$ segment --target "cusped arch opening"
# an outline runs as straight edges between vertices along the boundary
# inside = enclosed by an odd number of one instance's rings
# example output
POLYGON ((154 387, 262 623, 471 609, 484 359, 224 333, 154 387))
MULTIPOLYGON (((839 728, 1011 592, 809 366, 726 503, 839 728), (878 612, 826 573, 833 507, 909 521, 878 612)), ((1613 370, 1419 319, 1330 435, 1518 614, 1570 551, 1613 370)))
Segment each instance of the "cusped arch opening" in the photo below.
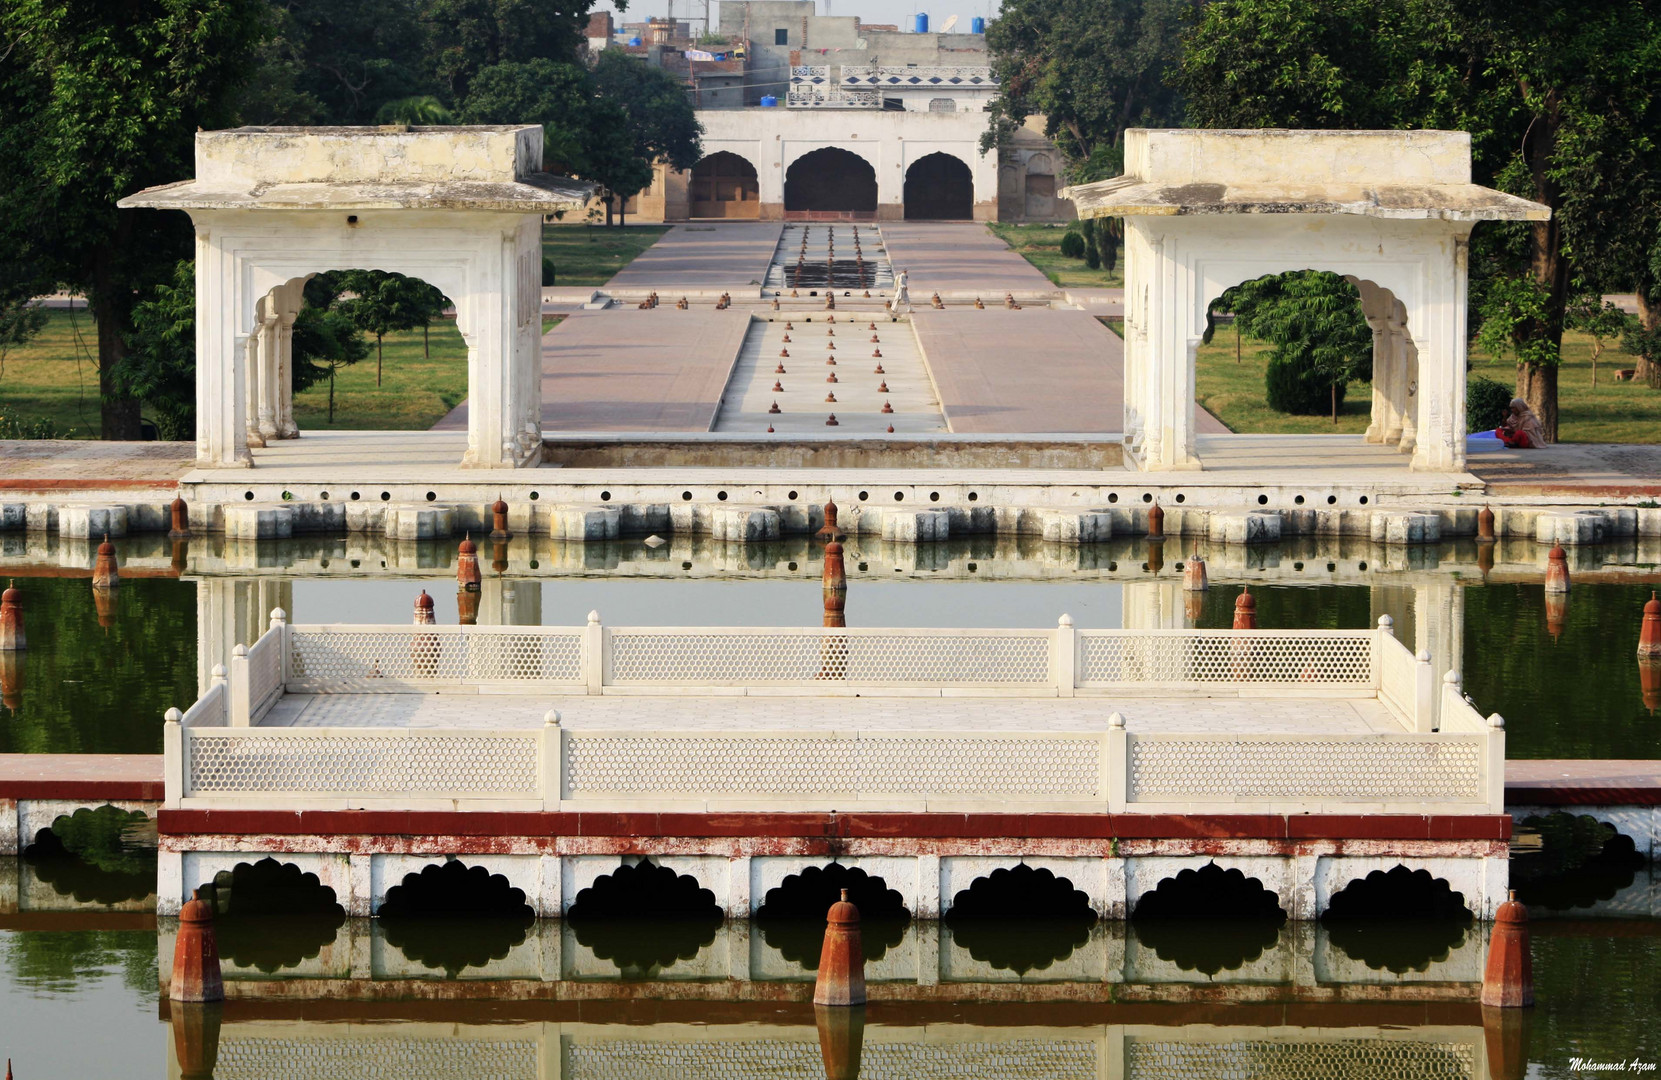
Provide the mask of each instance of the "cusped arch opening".
POLYGON ((145 899, 154 894, 157 866, 155 822, 143 811, 127 811, 108 804, 94 808, 83 808, 56 818, 51 826, 40 830, 22 853, 37 880, 50 886, 56 893, 84 904, 117 905, 145 899))
POLYGON ((840 899, 843 889, 860 912, 862 950, 866 961, 876 962, 902 940, 911 914, 899 892, 888 887, 884 879, 857 868, 836 863, 810 867, 786 877, 779 886, 768 891, 754 917, 766 943, 779 950, 786 960, 810 970, 818 970, 829 907, 840 899))
POLYGON ((625 976, 641 977, 683 960, 691 960, 714 940, 724 918, 711 890, 701 886, 696 878, 644 859, 637 863, 622 865, 579 892, 566 914, 578 942, 592 951, 598 958, 613 962, 625 976))
POLYGON ((1444 959, 1463 943, 1474 921, 1465 898, 1443 879, 1434 877, 1429 871, 1398 865, 1387 871, 1377 870, 1351 882, 1332 896, 1320 919, 1333 946, 1351 958, 1371 968, 1399 973, 1427 970, 1430 964, 1444 959))
POLYGON ((876 174, 871 164, 855 153, 836 147, 824 147, 805 154, 790 165, 785 178, 785 213, 798 215, 831 214, 857 219, 871 219, 875 216, 878 198, 876 174))
POLYGON ((973 178, 969 166, 955 156, 941 151, 922 156, 907 169, 904 188, 904 210, 906 220, 971 220, 973 216, 973 178))
POLYGON ((346 916, 332 889, 321 884, 316 873, 305 872, 293 864, 266 857, 252 863, 239 863, 229 871, 221 871, 198 892, 214 911, 216 941, 221 955, 237 966, 272 973, 316 957, 324 947, 332 943, 346 916))
POLYGON ((969 952, 971 957, 994 968, 1024 975, 1049 968, 1086 943, 1097 918, 1086 894, 1050 870, 1022 864, 994 870, 954 896, 945 918, 954 942, 969 952))
POLYGON ((1545 815, 1532 815, 1519 822, 1514 833, 1510 880, 1520 902, 1554 911, 1567 911, 1609 901, 1633 885, 1646 861, 1631 837, 1619 832, 1614 825, 1592 817, 1560 811, 1545 815))
POLYGON ((1207 305, 1202 344, 1212 344, 1222 316, 1227 315, 1237 361, 1262 366, 1267 405, 1276 412, 1293 415, 1327 415, 1336 426, 1346 418, 1368 417, 1373 407, 1371 396, 1349 395, 1352 384, 1371 383, 1374 377, 1375 337, 1367 306, 1378 307, 1375 317, 1382 328, 1395 297, 1372 282, 1326 270, 1306 269, 1263 275, 1226 288, 1207 305))
POLYGON ((1183 970, 1211 975, 1240 968, 1276 945, 1287 917, 1275 893, 1240 870, 1211 864, 1183 870, 1164 880, 1137 901, 1130 920, 1138 943, 1183 970))
POLYGON ((693 167, 689 183, 689 216, 694 219, 756 219, 760 217, 759 182, 756 166, 740 155, 725 151, 718 151, 705 156, 693 167))
POLYGON ((506 957, 510 951, 524 941, 536 917, 523 890, 511 885, 504 875, 491 873, 487 868, 452 859, 406 875, 400 885, 390 888, 378 914, 385 939, 411 960, 426 967, 443 971, 452 977, 469 967, 482 967, 506 957))

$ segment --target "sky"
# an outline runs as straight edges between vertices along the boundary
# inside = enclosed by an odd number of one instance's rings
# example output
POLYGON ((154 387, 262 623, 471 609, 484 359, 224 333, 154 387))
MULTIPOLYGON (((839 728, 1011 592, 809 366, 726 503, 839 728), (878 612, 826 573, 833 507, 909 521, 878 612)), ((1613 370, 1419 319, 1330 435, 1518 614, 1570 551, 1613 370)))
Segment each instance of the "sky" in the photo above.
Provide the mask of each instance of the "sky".
MULTIPOLYGON (((818 0, 817 11, 820 15, 859 16, 864 22, 909 24, 914 13, 925 12, 930 15, 931 29, 937 29, 952 14, 959 15, 958 30, 967 31, 972 16, 989 17, 997 12, 1000 0, 818 0)), ((669 0, 629 0, 627 12, 621 17, 631 22, 654 16, 663 17, 666 13, 669 0)), ((695 18, 702 21, 705 0, 675 0, 674 7, 677 18, 695 18)), ((720 0, 709 0, 709 15, 712 28, 718 23, 720 0)), ((613 4, 597 4, 594 10, 616 10, 613 4)))

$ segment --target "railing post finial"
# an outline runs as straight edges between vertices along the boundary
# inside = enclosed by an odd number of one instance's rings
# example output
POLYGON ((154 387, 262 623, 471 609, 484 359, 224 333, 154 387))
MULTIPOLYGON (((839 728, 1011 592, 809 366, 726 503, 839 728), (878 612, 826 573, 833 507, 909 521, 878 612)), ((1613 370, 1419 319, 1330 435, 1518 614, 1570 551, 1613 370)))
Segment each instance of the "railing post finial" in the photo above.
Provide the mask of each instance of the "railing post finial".
POLYGON ((1064 613, 1058 618, 1058 627, 1063 628, 1069 628, 1073 626, 1073 620, 1070 614, 1064 613))
POLYGON ((1462 684, 1462 678, 1460 673, 1456 670, 1451 669, 1443 674, 1443 683, 1458 689, 1462 684))
POLYGON ((1487 724, 1492 729, 1503 730, 1505 725, 1504 718, 1497 712, 1493 712, 1487 718, 1487 724))
POLYGON ((270 615, 270 625, 273 629, 287 622, 287 616, 285 610, 280 607, 272 608, 270 615))
POLYGON ((1377 625, 1380 631, 1393 635, 1394 633, 1394 620, 1389 614, 1384 614, 1379 617, 1377 625))
POLYGON ((1125 719, 1121 712, 1115 711, 1108 717, 1108 725, 1110 729, 1121 730, 1125 729, 1125 719))
POLYGON ((182 720, 182 713, 176 706, 168 709, 164 715, 164 722, 170 724, 179 724, 182 720))
POLYGON ((545 726, 554 727, 560 726, 561 720, 561 715, 559 711, 550 709, 546 712, 544 718, 545 726))
POLYGON ((211 670, 210 679, 212 685, 222 685, 227 681, 228 675, 226 666, 222 664, 215 664, 211 670))
POLYGON ((596 610, 591 610, 588 614, 587 619, 588 625, 598 625, 601 621, 600 613, 596 610))

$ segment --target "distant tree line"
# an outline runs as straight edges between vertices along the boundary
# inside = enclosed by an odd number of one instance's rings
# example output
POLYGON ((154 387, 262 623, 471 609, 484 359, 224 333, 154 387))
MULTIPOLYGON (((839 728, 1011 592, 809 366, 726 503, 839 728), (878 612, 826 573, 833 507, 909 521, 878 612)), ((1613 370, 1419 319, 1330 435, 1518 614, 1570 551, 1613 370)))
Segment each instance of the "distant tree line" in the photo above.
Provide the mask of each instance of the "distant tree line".
MULTIPOLYGON (((130 0, 120 5, 81 0, 6 0, 0 9, 0 353, 40 328, 40 315, 27 307, 32 298, 61 289, 86 295, 96 327, 103 438, 139 438, 141 400, 169 435, 188 437, 193 389, 193 336, 158 320, 191 307, 185 286, 192 246, 190 222, 180 213, 116 210, 115 202, 135 191, 191 175, 195 131, 240 125, 488 124, 537 122, 545 132, 545 167, 598 183, 611 210, 650 182, 655 160, 690 169, 700 155, 698 126, 686 92, 674 77, 614 50, 587 64, 585 30, 593 0, 130 0)), ((425 322, 368 317, 373 298, 399 289, 384 276, 362 281, 351 321, 325 327, 314 312, 296 332, 297 342, 307 335, 338 365, 368 354, 361 335, 425 322)), ((308 306, 326 312, 334 303, 319 284, 307 288, 308 306)))
MULTIPOLYGON (((1551 222, 1479 224, 1472 238, 1469 324, 1474 342, 1516 366, 1515 389, 1556 435, 1558 370, 1564 329, 1584 329, 1599 343, 1618 337, 1651 388, 1661 383, 1661 0, 1241 0, 1007 0, 988 30, 988 45, 1000 87, 984 149, 1004 143, 1029 115, 1038 114, 1066 156, 1074 183, 1101 179, 1122 172, 1124 130, 1131 127, 1444 128, 1472 133, 1474 181, 1552 206, 1551 222), (1624 319, 1600 301, 1605 292, 1636 292, 1638 318, 1624 319)), ((1330 275, 1292 288, 1241 290, 1230 301, 1293 307, 1258 323, 1316 328, 1328 378, 1343 373, 1324 347, 1361 336, 1333 314, 1331 301, 1349 286, 1330 275)))

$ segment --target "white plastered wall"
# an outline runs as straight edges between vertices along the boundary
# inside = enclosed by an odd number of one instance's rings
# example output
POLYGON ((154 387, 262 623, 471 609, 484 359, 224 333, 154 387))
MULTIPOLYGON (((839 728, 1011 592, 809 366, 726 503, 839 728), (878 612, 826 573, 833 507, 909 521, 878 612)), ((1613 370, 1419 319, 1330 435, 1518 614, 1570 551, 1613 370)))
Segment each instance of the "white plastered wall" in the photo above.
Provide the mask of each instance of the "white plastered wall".
POLYGON ((456 304, 458 327, 468 345, 469 440, 462 466, 510 467, 537 462, 540 452, 540 221, 536 214, 465 211, 228 211, 192 210, 196 231, 198 464, 204 467, 248 465, 249 392, 249 340, 258 333, 257 305, 275 291, 324 270, 371 269, 402 273, 433 284, 456 304))
POLYGON ((1244 281, 1294 270, 1325 270, 1351 278, 1367 293, 1381 289, 1402 306, 1407 342, 1417 354, 1417 379, 1411 393, 1415 438, 1411 463, 1418 471, 1462 471, 1465 465, 1466 295, 1468 222, 1384 219, 1351 215, 1133 215, 1126 218, 1126 311, 1125 432, 1130 449, 1146 470, 1200 469, 1195 443, 1195 356, 1205 329, 1207 309, 1227 288, 1244 281))

